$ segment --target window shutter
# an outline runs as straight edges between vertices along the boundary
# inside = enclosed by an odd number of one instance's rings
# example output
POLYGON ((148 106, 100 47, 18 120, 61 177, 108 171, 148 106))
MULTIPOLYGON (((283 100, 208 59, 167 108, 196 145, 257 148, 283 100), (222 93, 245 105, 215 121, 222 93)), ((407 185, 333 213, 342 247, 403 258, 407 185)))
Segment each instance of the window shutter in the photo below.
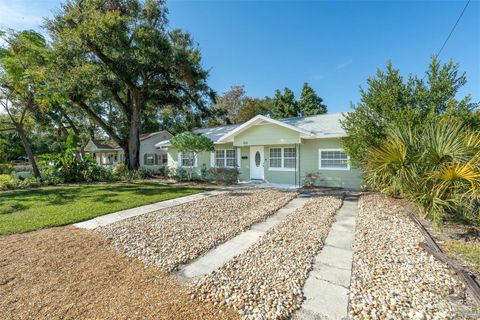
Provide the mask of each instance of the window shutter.
POLYGON ((155 153, 154 161, 155 165, 158 165, 158 154, 155 153))
POLYGON ((147 163, 147 155, 145 152, 144 157, 144 165, 148 164, 147 163))
POLYGON ((180 153, 178 153, 178 162, 177 166, 180 167, 182 167, 182 154, 180 153))

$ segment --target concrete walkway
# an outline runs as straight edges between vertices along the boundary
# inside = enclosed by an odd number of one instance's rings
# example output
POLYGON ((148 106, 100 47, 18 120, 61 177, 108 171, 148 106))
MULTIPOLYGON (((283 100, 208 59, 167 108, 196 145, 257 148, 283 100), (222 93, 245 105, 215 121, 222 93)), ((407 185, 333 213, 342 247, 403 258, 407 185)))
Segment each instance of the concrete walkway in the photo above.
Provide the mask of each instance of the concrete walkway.
POLYGON ((180 267, 177 274, 180 280, 187 282, 194 278, 202 276, 211 272, 222 266, 235 256, 240 254, 256 242, 266 231, 282 222, 288 214, 292 213, 298 208, 302 207, 310 196, 301 194, 263 222, 254 225, 248 230, 243 232, 237 236, 209 251, 205 254, 187 265, 180 267))
POLYGON ((308 320, 313 319, 346 319, 348 315, 348 295, 350 283, 353 252, 353 246, 355 234, 356 218, 358 212, 357 203, 357 197, 351 196, 347 196, 344 200, 343 205, 338 212, 336 216, 336 221, 333 225, 326 240, 325 245, 316 258, 313 268, 306 281, 304 288, 304 294, 306 298, 301 308, 297 313, 298 319, 308 320))
POLYGON ((213 190, 205 192, 173 199, 163 201, 152 204, 124 210, 101 216, 85 221, 73 224, 75 227, 85 229, 94 229, 98 227, 104 226, 129 218, 153 212, 163 209, 198 200, 217 195, 223 194, 232 191, 230 190, 213 190))

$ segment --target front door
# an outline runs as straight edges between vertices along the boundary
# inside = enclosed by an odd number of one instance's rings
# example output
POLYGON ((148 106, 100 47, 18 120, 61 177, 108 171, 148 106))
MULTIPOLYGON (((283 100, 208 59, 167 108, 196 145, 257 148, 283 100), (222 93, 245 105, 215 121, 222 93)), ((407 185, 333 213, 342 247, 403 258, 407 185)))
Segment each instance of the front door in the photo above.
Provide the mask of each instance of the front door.
POLYGON ((262 146, 253 146, 251 147, 250 148, 250 178, 253 179, 264 179, 264 147, 262 146))

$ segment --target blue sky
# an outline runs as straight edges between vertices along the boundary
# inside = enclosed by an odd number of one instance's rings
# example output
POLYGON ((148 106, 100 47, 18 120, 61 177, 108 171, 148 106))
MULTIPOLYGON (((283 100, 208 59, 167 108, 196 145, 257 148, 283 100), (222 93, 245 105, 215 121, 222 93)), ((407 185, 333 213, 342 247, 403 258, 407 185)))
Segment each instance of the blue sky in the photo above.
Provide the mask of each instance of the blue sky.
MULTIPOLYGON (((333 1, 329 2, 319 1, 169 1, 170 25, 190 31, 202 49, 205 67, 210 70, 210 85, 219 93, 225 92, 231 85, 245 85, 248 95, 257 97, 272 96, 275 89, 290 87, 298 97, 303 82, 308 82, 323 97, 331 112, 349 110, 351 102, 356 103, 360 99, 359 86, 364 85, 367 78, 375 73, 377 67, 384 68, 388 59, 405 75, 412 73, 423 75, 432 55, 439 50, 467 1, 371 1, 333 1)), ((470 93, 475 101, 480 101, 480 1, 474 0, 470 4, 455 31, 440 56, 443 61, 450 59, 461 64, 461 71, 466 71, 469 83, 461 90, 460 96, 470 93)), ((51 15, 61 1, 50 0, 26 1, 0 0, 0 27, 10 27, 20 29, 36 27, 46 17, 51 15)))

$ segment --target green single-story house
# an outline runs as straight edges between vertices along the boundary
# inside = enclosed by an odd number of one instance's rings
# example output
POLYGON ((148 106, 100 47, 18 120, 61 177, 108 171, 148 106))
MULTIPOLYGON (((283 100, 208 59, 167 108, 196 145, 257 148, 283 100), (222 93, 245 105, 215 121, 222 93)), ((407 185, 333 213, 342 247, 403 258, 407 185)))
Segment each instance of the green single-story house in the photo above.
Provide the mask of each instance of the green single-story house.
POLYGON ((341 139, 347 136, 340 123, 344 113, 327 114, 276 120, 266 116, 259 115, 242 124, 231 125, 198 129, 194 131, 211 139, 215 145, 215 151, 200 153, 192 163, 190 158, 184 157, 171 145, 169 140, 162 141, 156 144, 157 148, 167 150, 168 158, 167 164, 169 168, 193 168, 199 174, 202 167, 210 168, 219 167, 238 168, 240 181, 260 180, 270 183, 298 186, 305 185, 305 177, 309 174, 319 174, 315 184, 319 186, 339 187, 351 189, 360 189, 361 181, 361 174, 359 170, 350 166, 349 158, 342 149, 341 139))

